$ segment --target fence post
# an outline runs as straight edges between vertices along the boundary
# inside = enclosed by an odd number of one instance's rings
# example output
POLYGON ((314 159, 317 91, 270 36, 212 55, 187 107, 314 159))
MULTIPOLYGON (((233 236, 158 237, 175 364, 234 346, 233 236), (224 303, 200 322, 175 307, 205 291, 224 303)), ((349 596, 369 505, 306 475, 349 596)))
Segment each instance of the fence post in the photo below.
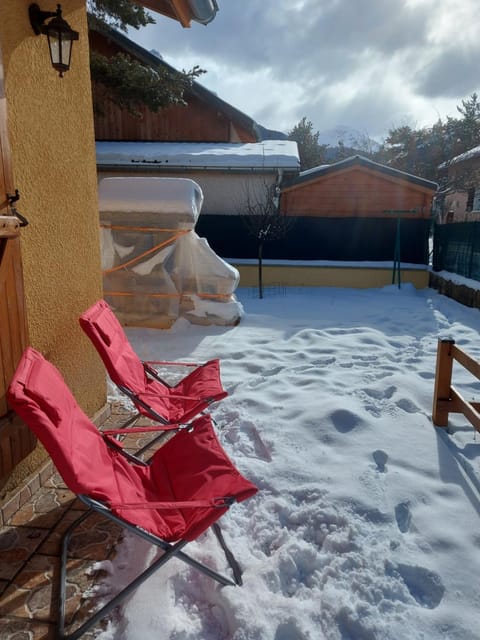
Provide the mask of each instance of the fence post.
POLYGON ((437 349, 437 354, 435 380, 432 419, 435 426, 442 427, 448 426, 448 420, 449 412, 445 405, 440 405, 438 401, 448 401, 450 398, 450 391, 453 365, 452 346, 456 342, 452 339, 439 339, 437 349))

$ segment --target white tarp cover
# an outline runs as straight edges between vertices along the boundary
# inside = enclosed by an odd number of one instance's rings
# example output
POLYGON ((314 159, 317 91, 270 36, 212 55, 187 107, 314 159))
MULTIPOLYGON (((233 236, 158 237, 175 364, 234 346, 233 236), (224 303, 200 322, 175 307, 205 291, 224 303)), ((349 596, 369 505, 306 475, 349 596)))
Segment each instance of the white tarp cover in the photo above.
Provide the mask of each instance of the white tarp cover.
MULTIPOLYGON (((198 218, 203 202, 203 193, 199 185, 192 180, 184 178, 137 177, 113 177, 100 180, 98 192, 100 213, 148 213, 161 214, 167 218, 170 214, 173 218, 181 216, 192 223, 192 229, 198 218)), ((132 217, 132 223, 137 223, 136 218, 132 217)))
POLYGON ((203 194, 199 185, 192 180, 180 178, 118 177, 103 179, 99 185, 99 199, 104 295, 124 324, 135 326, 168 327, 179 317, 184 317, 194 323, 211 324, 235 324, 241 316, 243 310, 233 294, 240 280, 238 271, 215 254, 205 238, 200 238, 193 230, 203 202, 203 194))

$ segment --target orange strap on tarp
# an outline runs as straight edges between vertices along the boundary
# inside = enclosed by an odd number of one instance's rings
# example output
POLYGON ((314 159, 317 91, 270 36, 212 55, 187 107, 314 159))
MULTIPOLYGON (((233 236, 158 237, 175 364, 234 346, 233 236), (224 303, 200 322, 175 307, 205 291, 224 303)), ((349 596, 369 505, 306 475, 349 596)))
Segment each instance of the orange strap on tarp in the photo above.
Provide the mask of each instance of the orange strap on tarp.
POLYGON ((128 297, 138 296, 154 298, 176 298, 181 297, 182 294, 176 293, 156 293, 132 292, 110 291, 106 291, 103 293, 107 296, 113 296, 111 297, 119 296, 119 297, 123 296, 128 297))
MULTIPOLYGON (((139 227, 123 225, 114 225, 100 224, 100 227, 103 228, 113 230, 131 231, 148 232, 163 232, 174 233, 178 231, 178 228, 173 228, 145 227, 139 227)), ((184 231, 190 231, 190 229, 184 231)))
POLYGON ((156 293, 134 292, 108 291, 104 291, 106 296, 136 296, 156 298, 179 298, 185 296, 196 296, 202 298, 222 299, 226 299, 230 298, 233 294, 218 294, 196 293, 191 292, 173 293, 156 293))
POLYGON ((111 273, 128 267, 139 262, 143 258, 160 249, 172 243, 180 237, 191 231, 189 230, 184 230, 178 232, 172 237, 158 244, 128 261, 111 268, 104 270, 103 274, 111 273))

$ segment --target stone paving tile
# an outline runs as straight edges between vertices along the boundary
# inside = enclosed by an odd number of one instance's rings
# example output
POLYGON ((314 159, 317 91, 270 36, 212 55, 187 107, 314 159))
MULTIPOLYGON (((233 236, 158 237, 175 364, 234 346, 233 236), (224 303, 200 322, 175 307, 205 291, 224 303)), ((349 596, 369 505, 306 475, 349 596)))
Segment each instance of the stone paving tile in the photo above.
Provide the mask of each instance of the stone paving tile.
POLYGON ((23 506, 15 513, 11 517, 6 524, 12 526, 20 526, 27 525, 48 529, 54 527, 71 504, 75 498, 74 494, 67 489, 56 489, 49 487, 42 487, 31 497, 30 501, 23 506))
MULTIPOLYGON (((0 600, 0 615, 35 620, 43 622, 55 622, 57 613, 52 604, 52 597, 57 598, 57 579, 59 567, 59 558, 50 556, 35 555, 17 575, 0 600)), ((67 598, 66 609, 66 620, 71 620, 80 607, 83 594, 89 585, 89 579, 85 572, 87 567, 84 561, 75 559, 68 562, 67 598)))
POLYGON ((51 625, 37 622, 36 624, 32 624, 32 622, 24 619, 17 619, 8 617, 2 619, 0 630, 0 640, 54 640, 54 625, 51 625))
POLYGON ((66 485, 58 471, 55 470, 53 474, 48 478, 42 486, 44 487, 48 487, 56 489, 67 489, 66 485))
MULTIPOLYGON (((0 640, 53 640, 55 636, 56 602, 58 587, 59 556, 62 536, 66 529, 88 508, 68 490, 60 475, 49 465, 40 477, 30 482, 27 490, 13 498, 2 512, 2 524, 0 532, 0 640)), ((105 574, 95 566, 95 562, 112 558, 123 533, 122 528, 98 514, 92 514, 73 533, 69 544, 67 586, 66 619, 68 624, 72 624, 67 633, 80 626, 95 605, 91 589, 105 574)), ((115 428, 125 421, 129 413, 120 407, 104 424, 104 428, 115 428)), ((129 451, 136 451, 156 434, 139 435, 131 436, 126 443, 129 451)), ((82 636, 82 640, 95 640, 101 627, 101 623, 82 636)))
POLYGON ((49 532, 45 529, 30 527, 4 527, 0 532, 0 579, 5 580, 12 580, 21 568, 35 552, 47 536, 49 532))
MULTIPOLYGON (((104 560, 115 548, 123 534, 122 528, 99 514, 92 514, 75 529, 69 542, 68 553, 69 557, 89 559, 96 561, 104 560)), ((67 528, 85 512, 75 509, 70 509, 64 516, 54 529, 40 546, 37 552, 49 555, 59 555, 61 551, 61 539, 67 528)))

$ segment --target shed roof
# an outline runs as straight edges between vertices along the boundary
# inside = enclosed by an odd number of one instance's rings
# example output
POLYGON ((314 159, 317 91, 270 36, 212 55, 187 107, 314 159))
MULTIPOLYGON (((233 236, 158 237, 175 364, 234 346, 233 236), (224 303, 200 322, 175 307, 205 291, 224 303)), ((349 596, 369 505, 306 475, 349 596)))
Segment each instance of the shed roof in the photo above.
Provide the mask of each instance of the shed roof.
POLYGON ((430 190, 436 191, 438 187, 437 183, 425 179, 381 164, 359 155, 355 155, 335 163, 320 166, 300 172, 298 176, 289 181, 284 187, 288 189, 304 183, 316 180, 319 178, 337 171, 344 170, 352 167, 359 166, 381 173, 394 178, 404 180, 430 190))
POLYGON ((100 141, 96 142, 97 163, 98 167, 149 167, 158 166, 168 169, 176 169, 181 168, 190 170, 197 169, 248 170, 278 170, 297 172, 299 168, 299 156, 296 142, 285 140, 270 140, 256 143, 182 143, 160 142, 106 142, 100 141))

